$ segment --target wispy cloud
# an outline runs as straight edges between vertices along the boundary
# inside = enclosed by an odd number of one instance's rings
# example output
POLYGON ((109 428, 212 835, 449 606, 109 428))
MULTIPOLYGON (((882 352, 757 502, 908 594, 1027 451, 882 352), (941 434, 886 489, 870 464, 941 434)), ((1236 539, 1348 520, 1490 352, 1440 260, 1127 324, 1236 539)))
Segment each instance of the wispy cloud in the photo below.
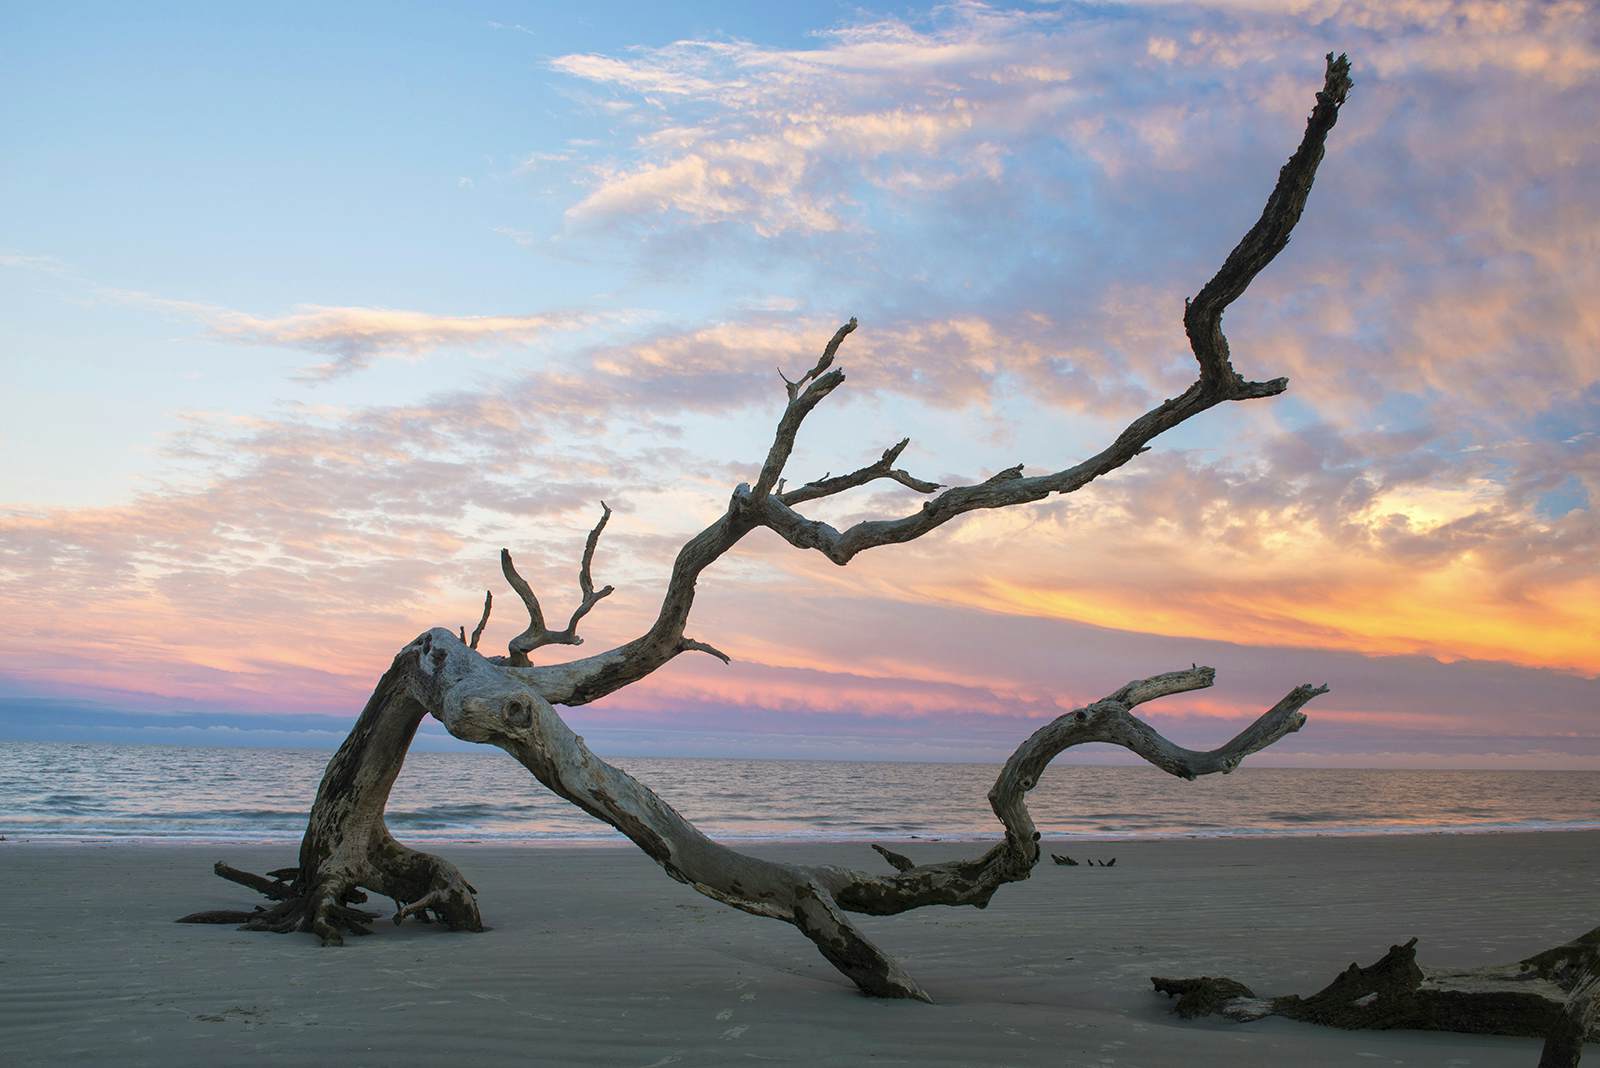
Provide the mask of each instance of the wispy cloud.
POLYGON ((554 70, 650 102, 659 121, 639 136, 634 157, 596 166, 593 189, 568 213, 576 221, 673 213, 701 223, 730 221, 747 224, 762 234, 836 231, 857 214, 850 192, 855 172, 886 188, 903 193, 948 188, 963 181, 992 182, 1003 170, 1003 152, 992 140, 1017 131, 1016 115, 1049 108, 1048 100, 1068 95, 1071 73, 1025 32, 1051 16, 993 12, 975 5, 960 5, 935 28, 923 31, 894 19, 831 30, 815 50, 771 50, 749 42, 687 41, 623 56, 567 55, 552 61, 554 70))
POLYGON ((330 360, 303 368, 297 377, 307 381, 326 381, 362 371, 383 358, 416 361, 441 350, 476 350, 530 346, 558 334, 580 331, 608 321, 626 319, 626 315, 573 311, 510 315, 446 315, 407 309, 354 306, 300 305, 279 316, 259 315, 203 302, 167 297, 147 292, 94 285, 89 288, 101 299, 147 307, 204 325, 211 337, 247 344, 297 350, 328 356, 330 360))
POLYGON ((527 345, 557 332, 580 329, 596 323, 597 315, 580 313, 516 315, 448 316, 409 310, 360 307, 324 307, 302 306, 281 317, 262 317, 234 311, 219 312, 207 317, 212 331, 218 336, 250 343, 307 350, 332 356, 330 361, 305 368, 301 375, 311 380, 326 380, 362 370, 379 358, 417 359, 442 348, 479 348, 491 345, 527 345))

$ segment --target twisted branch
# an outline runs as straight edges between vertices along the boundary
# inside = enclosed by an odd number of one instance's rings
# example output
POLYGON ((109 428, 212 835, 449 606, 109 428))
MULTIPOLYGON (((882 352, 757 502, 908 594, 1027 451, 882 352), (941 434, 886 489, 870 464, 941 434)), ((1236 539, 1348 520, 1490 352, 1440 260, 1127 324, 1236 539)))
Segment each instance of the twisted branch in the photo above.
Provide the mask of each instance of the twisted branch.
POLYGON ((929 905, 971 905, 983 908, 1002 884, 1027 878, 1040 858, 1039 837, 1025 799, 1051 761, 1068 748, 1094 741, 1122 746, 1169 774, 1191 780, 1201 775, 1231 772, 1245 757, 1300 729, 1307 720, 1301 709, 1315 697, 1328 691, 1326 686, 1299 685, 1226 744, 1211 751, 1192 751, 1176 745, 1131 712, 1132 708, 1160 697, 1210 687, 1216 675, 1211 667, 1195 667, 1131 682, 1106 698, 1058 717, 1025 740, 1005 763, 987 799, 1006 832, 1003 840, 977 859, 901 868, 904 858, 875 847, 899 872, 885 877, 838 869, 817 869, 817 878, 846 910, 885 916, 929 905))

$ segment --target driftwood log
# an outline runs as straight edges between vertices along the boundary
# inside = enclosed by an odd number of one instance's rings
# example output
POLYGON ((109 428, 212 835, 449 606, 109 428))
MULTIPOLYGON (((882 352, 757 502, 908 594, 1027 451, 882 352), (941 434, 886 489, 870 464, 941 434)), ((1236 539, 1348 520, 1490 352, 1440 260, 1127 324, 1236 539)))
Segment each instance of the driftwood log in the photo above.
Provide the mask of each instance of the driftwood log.
POLYGON ((1241 760, 1302 726, 1302 707, 1327 687, 1299 685, 1230 742, 1208 753, 1179 748, 1133 713, 1144 702, 1213 685, 1213 670, 1197 666, 1137 680, 1044 726, 1015 750, 988 795, 1005 837, 974 859, 922 865, 880 849, 897 872, 881 875, 832 866, 806 867, 761 860, 714 842, 639 781, 595 755, 561 718, 556 707, 588 704, 649 675, 684 652, 697 651, 728 661, 723 652, 685 634, 699 576, 758 527, 842 566, 864 550, 912 541, 963 515, 1068 494, 1136 459, 1158 435, 1222 403, 1273 397, 1287 389, 1287 379, 1249 380, 1235 371, 1221 326, 1223 312, 1286 245, 1307 200, 1326 142, 1351 85, 1349 60, 1331 55, 1302 141, 1277 178, 1263 211, 1214 276, 1185 307, 1183 322, 1200 373, 1192 386, 1136 418, 1104 450, 1059 471, 1026 477, 1020 464, 977 483, 945 488, 896 467, 906 439, 858 470, 785 489, 784 471, 804 419, 846 378, 833 361, 857 321, 839 327, 814 365, 796 380, 782 377, 787 400, 755 482, 736 487, 721 515, 680 549, 656 619, 641 636, 602 653, 561 663, 534 664, 529 655, 548 645, 581 645, 578 624, 612 587, 595 588, 591 563, 611 510, 605 507, 584 548, 579 574, 580 602, 564 630, 550 630, 537 596, 503 550, 501 567, 531 620, 503 657, 485 657, 475 649, 491 605, 470 638, 442 627, 428 631, 400 650, 323 776, 295 866, 274 879, 248 878, 220 865, 217 873, 261 891, 275 903, 254 913, 196 913, 185 921, 240 923, 249 930, 311 932, 336 945, 344 932, 365 933, 372 914, 357 909, 363 889, 395 899, 394 920, 434 919, 453 929, 482 930, 477 893, 453 864, 396 842, 383 821, 388 796, 421 719, 430 714, 458 739, 500 746, 547 788, 624 834, 674 878, 731 907, 792 924, 867 995, 929 999, 919 984, 849 922, 848 913, 887 915, 931 905, 984 907, 1002 884, 1027 878, 1040 857, 1039 837, 1024 800, 1050 761, 1069 746, 1090 742, 1117 744, 1183 779, 1232 770, 1241 760), (799 506, 879 480, 890 480, 928 498, 906 516, 863 521, 842 530, 803 515, 799 506))
POLYGON ((1539 1068, 1566 1068, 1579 1063, 1585 1041, 1600 1041, 1597 1012, 1600 1007, 1600 927, 1569 942, 1510 964, 1465 970, 1424 970, 1416 963, 1416 939, 1392 947, 1379 961, 1365 968, 1353 963, 1321 991, 1306 997, 1291 995, 1262 998, 1238 980, 1224 977, 1177 979, 1151 977, 1156 991, 1178 998, 1174 1010, 1185 1019, 1215 1014, 1244 1023, 1273 1015, 1344 1029, 1419 1029, 1547 1038, 1539 1068))

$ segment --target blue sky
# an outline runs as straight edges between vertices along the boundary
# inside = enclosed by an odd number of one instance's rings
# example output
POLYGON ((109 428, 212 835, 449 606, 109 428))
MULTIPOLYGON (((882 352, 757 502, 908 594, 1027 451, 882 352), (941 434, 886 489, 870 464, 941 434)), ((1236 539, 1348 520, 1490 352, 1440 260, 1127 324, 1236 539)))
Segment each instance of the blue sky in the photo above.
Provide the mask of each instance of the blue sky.
MULTIPOLYGON (((1581 3, 1199 4, 639 5, 272 8, 11 5, 0 18, 0 194, 9 208, 0 254, 5 470, 0 472, 0 610, 22 636, 0 683, 11 699, 0 736, 78 736, 107 717, 183 714, 222 727, 347 721, 394 650, 425 626, 470 622, 504 544, 559 601, 601 497, 619 509, 597 565, 621 590, 592 620, 593 642, 626 638, 650 612, 668 559, 764 453, 779 397, 774 367, 802 368, 844 317, 862 319, 844 354, 851 385, 808 423, 794 470, 847 470, 907 434, 912 471, 941 482, 1065 466, 1192 377, 1180 310, 1250 222, 1304 123, 1327 50, 1350 51, 1357 83, 1293 245, 1228 315, 1237 361, 1251 376, 1292 378, 1286 397, 1214 412, 1168 435, 1137 465, 1067 501, 977 519, 841 572, 759 538, 717 568, 695 617, 737 665, 683 665, 585 715, 634 751, 798 753, 818 737, 864 756, 1001 754, 1039 718, 1181 661, 1222 659, 1215 694, 1173 706, 1163 727, 1204 742, 1302 680, 1333 685, 1287 761, 1595 767, 1600 585, 1594 516, 1600 336, 1591 102, 1600 72, 1597 20, 1581 3), (850 642, 784 623, 822 620, 850 642)), ((874 492, 825 515, 897 514, 905 499, 874 492)))

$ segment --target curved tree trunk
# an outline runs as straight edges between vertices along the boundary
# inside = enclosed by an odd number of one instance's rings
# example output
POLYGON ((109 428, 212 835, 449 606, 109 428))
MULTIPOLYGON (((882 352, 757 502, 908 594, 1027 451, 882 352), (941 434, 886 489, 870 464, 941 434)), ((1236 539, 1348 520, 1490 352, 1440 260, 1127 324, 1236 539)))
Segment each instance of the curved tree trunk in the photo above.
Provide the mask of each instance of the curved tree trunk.
POLYGON ((1051 760, 1070 746, 1090 742, 1116 743, 1180 778, 1230 771, 1246 756, 1301 728, 1304 705, 1327 687, 1299 686, 1229 743, 1209 753, 1178 748, 1131 712, 1147 701, 1212 685, 1214 672, 1200 666, 1132 682, 1100 701, 1061 716, 1024 741, 1003 768, 988 798, 1005 838, 978 858, 921 866, 885 853, 896 873, 879 875, 838 867, 785 865, 746 855, 712 841, 643 784, 593 754, 553 707, 585 705, 644 677, 688 650, 728 656, 684 634, 699 576, 747 534, 763 526, 799 548, 816 550, 841 567, 864 550, 912 541, 971 511, 1015 506, 1074 491, 1133 461, 1164 431, 1223 403, 1272 397, 1287 389, 1287 380, 1250 381, 1235 371, 1220 323, 1224 311, 1285 246, 1305 206, 1326 140, 1351 85, 1348 58, 1330 56, 1303 139, 1283 168, 1260 217, 1185 310, 1184 323, 1200 374, 1188 389, 1133 420, 1110 445, 1074 466, 1026 478, 1019 464, 976 484, 944 488, 893 466, 909 443, 902 440, 865 467, 786 490, 783 474, 803 421, 846 377, 833 362, 855 319, 838 329, 815 365, 796 381, 784 380, 787 401, 756 482, 736 487, 722 516, 681 547, 656 619, 644 635, 597 655, 557 664, 532 664, 528 654, 549 645, 579 646, 578 623, 612 588, 596 588, 590 571, 600 535, 612 513, 607 505, 586 543, 579 573, 581 601, 563 630, 551 630, 535 593, 502 549, 502 570, 528 611, 530 626, 510 642, 508 657, 485 658, 476 651, 492 604, 489 595, 472 638, 440 628, 424 633, 399 653, 321 781, 296 867, 261 877, 218 865, 218 874, 256 889, 279 903, 256 913, 210 912, 184 917, 189 922, 239 922, 255 930, 316 932, 325 943, 340 941, 341 929, 364 933, 372 914, 354 910, 365 888, 397 899, 395 918, 436 916, 454 928, 482 930, 474 890, 451 864, 395 843, 382 820, 387 798, 422 715, 433 715, 454 737, 505 749, 550 790, 625 834, 672 877, 733 908, 791 923, 867 995, 929 999, 919 985, 847 920, 846 912, 887 915, 929 905, 985 905, 1001 885, 1028 877, 1041 854, 1026 798, 1051 760), (876 481, 889 480, 929 497, 918 511, 900 518, 862 521, 842 531, 800 514, 796 507, 876 481))
POLYGON ((383 818, 388 798, 415 733, 428 709, 413 698, 407 679, 412 659, 402 652, 381 679, 349 736, 328 764, 311 809, 296 868, 274 871, 272 881, 217 865, 219 875, 255 888, 280 903, 256 913, 199 912, 178 922, 239 922, 247 929, 279 932, 306 931, 318 934, 325 943, 341 944, 341 929, 364 935, 375 914, 348 907, 367 900, 360 887, 391 897, 396 902, 396 923, 408 915, 435 916, 452 929, 483 930, 474 891, 454 866, 440 858, 402 846, 389 833, 383 818))

